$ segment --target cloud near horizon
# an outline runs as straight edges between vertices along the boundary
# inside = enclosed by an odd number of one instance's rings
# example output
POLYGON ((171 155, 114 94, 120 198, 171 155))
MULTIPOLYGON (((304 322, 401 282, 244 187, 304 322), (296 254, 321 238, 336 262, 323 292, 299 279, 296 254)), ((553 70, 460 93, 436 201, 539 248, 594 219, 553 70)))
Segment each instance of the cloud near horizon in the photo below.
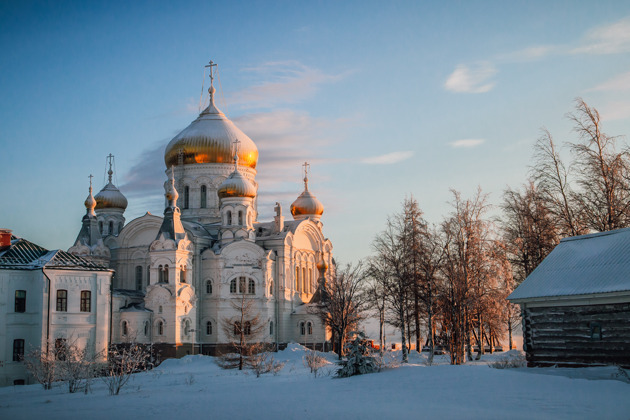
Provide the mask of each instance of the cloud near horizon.
POLYGON ((487 62, 474 65, 458 65, 451 75, 447 79, 444 86, 447 90, 458 93, 484 93, 490 91, 496 84, 490 80, 497 72, 494 66, 487 62))
POLYGON ((397 163, 401 162, 410 158, 414 155, 414 151, 397 151, 381 155, 362 158, 360 160, 361 163, 368 164, 384 165, 397 163))
POLYGON ((450 144, 452 148, 471 148, 476 147, 484 143, 486 139, 460 139, 462 140, 457 140, 450 143, 448 144, 450 144))

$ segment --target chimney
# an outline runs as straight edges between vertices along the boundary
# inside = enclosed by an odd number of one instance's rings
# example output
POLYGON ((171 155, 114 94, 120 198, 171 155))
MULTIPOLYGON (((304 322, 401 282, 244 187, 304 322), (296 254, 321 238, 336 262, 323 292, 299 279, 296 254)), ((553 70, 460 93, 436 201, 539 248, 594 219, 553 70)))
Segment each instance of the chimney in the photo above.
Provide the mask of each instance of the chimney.
POLYGON ((12 232, 10 229, 0 229, 0 249, 8 248, 11 244, 11 240, 12 232))

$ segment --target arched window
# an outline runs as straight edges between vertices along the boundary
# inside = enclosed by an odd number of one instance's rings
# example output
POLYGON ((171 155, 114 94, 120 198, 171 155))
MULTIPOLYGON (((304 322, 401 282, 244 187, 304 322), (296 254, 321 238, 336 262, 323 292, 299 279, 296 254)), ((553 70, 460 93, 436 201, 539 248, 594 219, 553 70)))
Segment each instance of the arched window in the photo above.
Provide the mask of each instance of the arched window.
POLYGON ((244 324, 244 332, 243 330, 244 335, 250 335, 251 333, 251 323, 248 321, 247 320, 244 324))
POLYGON ((296 266, 295 271, 295 290, 298 291, 299 289, 300 282, 299 279, 299 274, 300 272, 299 267, 296 266))
POLYGON ((241 323, 237 321, 234 324, 234 331, 233 331, 235 336, 240 336, 241 332, 241 323))
POLYGON ((238 225, 241 226, 243 225, 243 212, 239 210, 238 213, 238 225))
POLYGON ((210 321, 208 321, 206 325, 206 335, 212 335, 212 322, 210 321))
POLYGON ((207 189, 206 185, 202 185, 201 187, 200 198, 200 208, 206 208, 207 203, 207 189))
POLYGON ((235 293, 237 292, 236 285, 236 279, 232 279, 230 282, 230 293, 235 293))
POLYGON ((226 214, 227 218, 227 222, 226 224, 228 225, 232 225, 232 212, 228 210, 226 214))
POLYGON ((212 288, 212 283, 209 279, 206 283, 206 292, 207 294, 211 294, 213 293, 212 288))
POLYGON ((250 279, 248 283, 248 294, 255 294, 255 281, 252 279, 250 279))
POLYGON ((185 186, 184 189, 184 201, 183 205, 184 209, 188 209, 189 207, 189 193, 190 191, 189 186, 185 186))
POLYGON ((157 335, 162 336, 164 332, 164 323, 162 321, 158 321, 157 326, 157 335))
POLYGON ((147 274, 147 286, 151 285, 150 284, 150 266, 147 266, 146 270, 147 274))
POLYGON ((242 294, 246 293, 246 278, 244 277, 239 277, 239 293, 243 293, 242 294))
POLYGON ((109 235, 113 235, 114 233, 114 225, 112 221, 110 221, 109 224, 109 229, 108 233, 109 235))
POLYGON ((312 324, 313 323, 309 322, 307 324, 307 331, 308 335, 312 335, 313 331, 312 333, 312 324))
POLYGON ((269 328, 269 334, 272 335, 273 335, 274 331, 273 321, 270 321, 269 328))
POLYGON ((158 270, 158 282, 160 283, 164 283, 164 275, 163 266, 161 265, 159 265, 158 270))
POLYGON ((149 321, 145 321, 144 324, 144 335, 147 336, 148 336, 149 330, 149 321))
POLYGON ((101 221, 100 220, 98 224, 99 228, 99 232, 101 233, 102 236, 103 234, 103 222, 101 221))
POLYGON ((164 273, 163 277, 164 283, 169 283, 169 267, 170 266, 166 265, 164 267, 164 273))
POLYGON ((273 281, 270 281, 269 288, 269 294, 270 296, 273 295, 273 281))
POLYGON ((308 270, 308 290, 311 294, 313 291, 312 274, 312 270, 310 267, 308 270))
POLYGON ((300 333, 301 335, 305 335, 305 324, 304 322, 300 322, 300 333))
POLYGON ((127 321, 123 321, 122 324, 122 336, 125 337, 128 335, 128 325, 127 321))
POLYGON ((184 331, 184 335, 189 335, 190 331, 190 322, 188 319, 184 321, 183 329, 184 331))
POLYGON ((142 283, 142 266, 136 266, 135 275, 136 290, 141 291, 142 289, 143 284, 142 283))
POLYGON ((302 290, 305 294, 306 293, 310 292, 309 287, 308 289, 307 285, 306 268, 302 268, 302 290))
POLYGON ((186 267, 185 265, 181 265, 180 268, 180 282, 182 283, 186 283, 186 276, 187 274, 186 267))

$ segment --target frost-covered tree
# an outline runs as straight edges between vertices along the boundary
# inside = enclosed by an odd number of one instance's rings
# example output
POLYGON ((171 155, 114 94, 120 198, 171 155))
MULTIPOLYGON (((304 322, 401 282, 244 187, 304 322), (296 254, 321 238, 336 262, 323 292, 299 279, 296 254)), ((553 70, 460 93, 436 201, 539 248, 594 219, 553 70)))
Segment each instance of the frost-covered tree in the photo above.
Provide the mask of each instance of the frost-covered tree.
POLYGON ((371 354, 368 346, 366 337, 363 332, 354 332, 355 338, 346 345, 346 358, 340 362, 340 367, 336 373, 338 377, 348 377, 356 375, 371 373, 378 371, 378 365, 376 360, 371 354))

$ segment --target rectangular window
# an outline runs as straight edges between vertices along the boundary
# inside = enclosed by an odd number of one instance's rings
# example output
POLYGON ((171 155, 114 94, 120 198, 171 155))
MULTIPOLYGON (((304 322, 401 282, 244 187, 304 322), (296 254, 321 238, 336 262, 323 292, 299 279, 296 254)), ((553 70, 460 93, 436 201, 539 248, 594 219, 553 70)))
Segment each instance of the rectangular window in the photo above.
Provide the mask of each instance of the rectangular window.
POLYGON ((81 291, 81 295, 80 310, 82 312, 91 312, 91 292, 89 291, 81 291))
POLYGON ((135 278, 136 284, 136 290, 141 291, 142 289, 142 266, 136 266, 135 278))
POLYGON ((13 361, 17 362, 22 361, 24 354, 24 339, 15 339, 13 343, 13 361))
POLYGON ((66 312, 67 310, 67 290, 57 290, 56 305, 56 311, 61 312, 66 312))
POLYGON ((26 291, 24 290, 16 290, 15 293, 15 312, 17 312, 24 313, 26 308, 26 291))

